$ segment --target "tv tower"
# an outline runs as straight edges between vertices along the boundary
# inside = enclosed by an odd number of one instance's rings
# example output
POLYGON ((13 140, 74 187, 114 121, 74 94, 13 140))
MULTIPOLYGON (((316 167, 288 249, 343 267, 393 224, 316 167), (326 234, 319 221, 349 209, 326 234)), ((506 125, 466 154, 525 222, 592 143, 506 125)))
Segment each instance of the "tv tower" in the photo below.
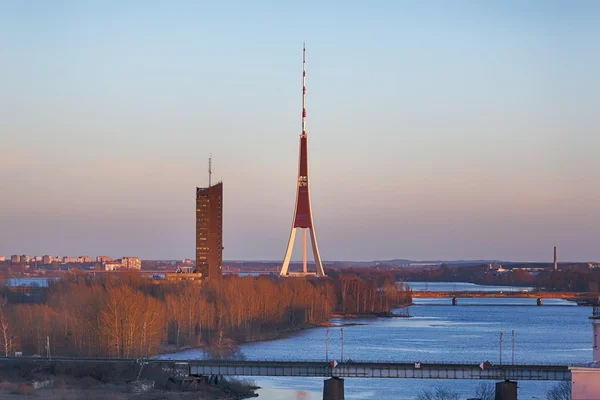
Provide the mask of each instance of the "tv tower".
POLYGON ((306 128, 306 49, 304 44, 303 51, 303 78, 302 101, 302 130, 300 136, 299 167, 298 171, 297 190, 296 202, 290 236, 280 274, 282 276, 287 276, 291 274, 288 271, 297 229, 301 227, 302 231, 303 251, 302 255, 303 265, 303 271, 300 275, 314 274, 307 271, 307 229, 310 230, 310 236, 317 276, 325 276, 318 248, 311 208, 309 181, 308 154, 308 148, 306 128))

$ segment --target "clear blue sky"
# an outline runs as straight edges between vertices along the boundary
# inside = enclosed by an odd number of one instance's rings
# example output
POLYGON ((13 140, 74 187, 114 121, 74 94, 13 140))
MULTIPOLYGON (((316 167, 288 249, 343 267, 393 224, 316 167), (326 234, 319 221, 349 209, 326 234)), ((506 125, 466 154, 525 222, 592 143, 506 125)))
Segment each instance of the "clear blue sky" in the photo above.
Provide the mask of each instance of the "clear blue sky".
POLYGON ((216 2, 200 1, 3 1, 0 6, 0 254, 138 255, 145 259, 194 257, 194 187, 207 185, 207 156, 214 154, 214 176, 225 183, 224 243, 226 259, 282 259, 288 237, 294 204, 300 119, 302 41, 307 43, 308 124, 313 209, 320 249, 325 260, 500 258, 512 260, 552 260, 552 247, 557 244, 561 260, 600 260, 600 50, 600 3, 595 1, 470 1, 216 2))

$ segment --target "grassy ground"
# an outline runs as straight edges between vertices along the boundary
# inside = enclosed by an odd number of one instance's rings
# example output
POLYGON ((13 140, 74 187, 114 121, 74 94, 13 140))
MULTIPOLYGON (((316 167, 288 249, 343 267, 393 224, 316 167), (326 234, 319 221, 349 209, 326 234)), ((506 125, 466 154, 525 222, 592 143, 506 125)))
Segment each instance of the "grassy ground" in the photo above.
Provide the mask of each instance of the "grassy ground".
POLYGON ((0 389, 0 398, 4 400, 46 399, 67 400, 210 400, 232 400, 242 398, 237 394, 229 393, 221 388, 209 386, 197 388, 193 391, 181 392, 154 389, 146 393, 138 394, 126 393, 127 388, 126 385, 113 385, 99 386, 95 388, 86 389, 65 387, 63 388, 51 388, 35 390, 29 385, 22 384, 9 387, 0 384, 5 389, 0 389))
POLYGON ((99 390, 71 389, 41 389, 32 394, 15 394, 0 390, 0 398, 4 400, 20 400, 41 399, 64 400, 210 400, 228 400, 236 398, 234 397, 227 397, 221 393, 217 393, 187 392, 176 393, 172 392, 158 391, 137 395, 99 390))
POLYGON ((140 375, 139 366, 115 366, 107 364, 65 365, 49 365, 22 363, 0 363, 0 400, 45 399, 76 400, 193 400, 236 400, 254 396, 253 383, 233 380, 221 380, 218 386, 210 384, 204 379, 192 379, 181 385, 181 378, 172 378, 174 371, 162 369, 158 364, 145 367, 140 375), (131 390, 133 386, 131 382, 138 379, 154 382, 154 388, 142 394, 132 394, 131 390), (52 382, 45 388, 34 389, 33 381, 42 382, 52 382))

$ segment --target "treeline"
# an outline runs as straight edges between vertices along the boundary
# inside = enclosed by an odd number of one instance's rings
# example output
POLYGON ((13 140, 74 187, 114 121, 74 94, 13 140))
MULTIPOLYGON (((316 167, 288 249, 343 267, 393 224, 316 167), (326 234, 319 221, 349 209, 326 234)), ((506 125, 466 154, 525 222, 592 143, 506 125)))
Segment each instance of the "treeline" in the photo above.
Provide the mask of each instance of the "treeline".
POLYGON ((16 296, 7 288, 0 288, 0 354, 11 354, 19 350, 25 355, 46 354, 48 341, 51 355, 72 356, 134 358, 153 356, 169 349, 191 346, 205 346, 219 356, 239 343, 255 340, 276 338, 285 332, 324 322, 335 312, 352 313, 389 312, 392 307, 410 303, 410 292, 402 285, 397 285, 391 274, 346 273, 323 279, 227 276, 219 282, 210 282, 201 286, 196 283, 152 281, 132 272, 94 278, 84 275, 74 275, 50 284, 36 303, 22 303, 23 296, 16 296))
POLYGON ((394 308, 412 304, 411 288, 397 280, 391 272, 379 271, 368 268, 350 268, 336 271, 328 269, 327 273, 333 283, 337 297, 336 312, 343 314, 371 314, 388 313, 394 308))
MULTIPOLYGON (((530 286, 540 290, 586 292, 600 292, 600 269, 590 269, 587 264, 578 263, 576 264, 560 264, 560 269, 556 271, 550 268, 533 273, 520 268, 510 269, 512 267, 507 265, 508 271, 500 273, 489 269, 487 265, 471 266, 453 266, 444 264, 436 268, 399 268, 390 271, 396 279, 406 281, 449 282, 465 282, 486 285, 530 286)), ((529 267, 538 267, 533 264, 529 267)), ((528 265, 520 265, 520 267, 525 267, 528 265)))

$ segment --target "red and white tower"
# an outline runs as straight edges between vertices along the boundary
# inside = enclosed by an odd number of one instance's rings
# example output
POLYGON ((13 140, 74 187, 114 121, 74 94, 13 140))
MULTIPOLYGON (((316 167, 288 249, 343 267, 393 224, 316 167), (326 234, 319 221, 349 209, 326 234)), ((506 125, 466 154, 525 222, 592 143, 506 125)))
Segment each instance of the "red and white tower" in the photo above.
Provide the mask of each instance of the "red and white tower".
POLYGON ((297 229, 302 229, 303 251, 303 275, 309 274, 307 268, 307 229, 309 230, 317 276, 325 276, 318 247, 317 242, 311 208, 309 181, 308 154, 308 148, 306 128, 306 50, 304 45, 303 52, 303 79, 302 102, 302 132, 300 136, 299 167, 298 174, 296 202, 290 236, 280 275, 285 276, 290 275, 289 271, 289 267, 297 229))

